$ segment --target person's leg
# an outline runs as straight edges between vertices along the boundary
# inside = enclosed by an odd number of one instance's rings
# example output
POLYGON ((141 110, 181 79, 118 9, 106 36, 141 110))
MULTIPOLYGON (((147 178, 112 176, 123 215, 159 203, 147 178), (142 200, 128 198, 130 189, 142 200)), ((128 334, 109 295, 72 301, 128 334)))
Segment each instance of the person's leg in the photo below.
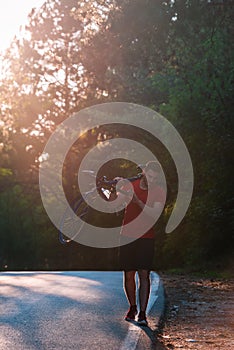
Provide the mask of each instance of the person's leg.
POLYGON ((150 271, 148 270, 140 270, 138 271, 139 281, 139 295, 140 311, 138 317, 138 322, 142 323, 142 325, 147 325, 146 314, 146 310, 149 298, 150 292, 150 271))
POLYGON ((130 321, 131 321, 135 320, 135 316, 137 315, 136 296, 136 286, 135 277, 136 271, 124 271, 124 288, 127 299, 129 303, 129 309, 125 317, 125 320, 130 321))
POLYGON ((139 297, 140 311, 145 312, 147 307, 148 302, 150 293, 150 270, 152 270, 152 266, 154 254, 154 240, 152 239, 139 239, 138 256, 139 260, 138 267, 137 272, 138 270, 139 284, 139 297))
POLYGON ((124 271, 124 288, 126 296, 130 305, 130 306, 135 305, 136 305, 136 284, 135 277, 136 271, 124 271))

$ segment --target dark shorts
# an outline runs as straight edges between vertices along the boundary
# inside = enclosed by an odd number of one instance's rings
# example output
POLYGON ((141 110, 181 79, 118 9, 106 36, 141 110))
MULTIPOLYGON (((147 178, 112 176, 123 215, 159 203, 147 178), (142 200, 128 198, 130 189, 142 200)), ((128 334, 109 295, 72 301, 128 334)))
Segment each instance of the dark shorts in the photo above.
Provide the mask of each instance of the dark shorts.
MULTIPOLYGON (((119 251, 119 264, 120 270, 129 271, 134 270, 138 270, 142 269, 145 270, 152 270, 153 259, 154 255, 154 239, 145 238, 141 238, 125 245, 121 245, 119 251)), ((122 238, 121 241, 122 243, 124 238, 122 238)))

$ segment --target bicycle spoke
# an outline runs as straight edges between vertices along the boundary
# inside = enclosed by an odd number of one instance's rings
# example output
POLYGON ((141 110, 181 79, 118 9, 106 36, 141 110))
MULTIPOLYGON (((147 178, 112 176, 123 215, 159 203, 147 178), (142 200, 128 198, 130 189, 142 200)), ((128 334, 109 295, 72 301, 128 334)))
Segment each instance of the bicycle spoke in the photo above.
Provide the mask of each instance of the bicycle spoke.
POLYGON ((85 222, 85 219, 87 215, 88 211, 88 206, 82 197, 73 205, 73 209, 69 208, 65 211, 63 216, 61 220, 59 232, 59 239, 62 244, 68 243, 76 238, 81 231, 85 222), (77 218, 79 218, 84 222, 77 223, 77 218), (64 237, 64 233, 69 235, 69 239, 64 237))

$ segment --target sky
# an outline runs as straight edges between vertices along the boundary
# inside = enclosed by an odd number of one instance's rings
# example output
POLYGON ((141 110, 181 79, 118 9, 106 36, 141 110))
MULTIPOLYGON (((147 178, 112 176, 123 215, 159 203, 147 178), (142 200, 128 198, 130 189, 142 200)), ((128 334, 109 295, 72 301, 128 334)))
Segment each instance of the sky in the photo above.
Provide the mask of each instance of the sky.
POLYGON ((4 51, 9 45, 15 34, 17 34, 21 25, 25 25, 27 21, 27 17, 33 7, 38 8, 46 1, 44 0, 0 0, 0 52, 4 51))

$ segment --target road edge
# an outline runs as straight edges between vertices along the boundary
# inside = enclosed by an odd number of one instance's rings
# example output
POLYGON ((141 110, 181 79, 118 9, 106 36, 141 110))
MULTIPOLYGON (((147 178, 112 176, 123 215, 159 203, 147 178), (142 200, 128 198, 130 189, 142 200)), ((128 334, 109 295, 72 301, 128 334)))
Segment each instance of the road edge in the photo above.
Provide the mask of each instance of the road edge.
POLYGON ((159 283, 157 291, 157 299, 153 306, 152 307, 149 313, 149 317, 151 321, 152 328, 155 333, 157 333, 161 332, 165 320, 166 310, 167 301, 166 300, 166 293, 164 287, 164 285, 162 279, 158 273, 154 271, 151 272, 155 273, 159 278, 159 283))

